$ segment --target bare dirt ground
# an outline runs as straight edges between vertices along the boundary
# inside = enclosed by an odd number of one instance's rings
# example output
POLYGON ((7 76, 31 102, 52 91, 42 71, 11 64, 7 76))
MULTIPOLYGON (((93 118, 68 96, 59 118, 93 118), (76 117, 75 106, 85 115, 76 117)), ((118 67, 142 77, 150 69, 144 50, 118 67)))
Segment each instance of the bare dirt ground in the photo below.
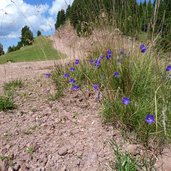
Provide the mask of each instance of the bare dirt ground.
POLYGON ((24 171, 29 170, 44 171, 42 170, 53 171, 82 171, 86 170, 95 171, 95 170, 100 171, 110 170, 110 164, 113 160, 113 155, 109 145, 109 143, 114 133, 112 127, 103 125, 98 113, 99 109, 99 105, 96 101, 95 95, 88 94, 89 98, 89 102, 85 101, 81 92, 72 92, 68 91, 65 96, 58 101, 49 101, 49 95, 54 93, 55 89, 52 82, 48 79, 43 78, 40 74, 36 79, 26 79, 24 87, 17 91, 15 97, 15 101, 18 107, 18 109, 12 111, 0 113, 0 152, 1 156, 7 156, 10 158, 8 161, 0 163, 0 170, 6 171, 10 169, 24 171), (13 166, 8 168, 12 162, 13 166))
POLYGON ((51 70, 50 69, 54 68, 60 61, 39 61, 37 62, 28 62, 12 63, 8 63, 1 65, 0 66, 0 94, 4 93, 3 92, 3 87, 4 83, 8 82, 12 80, 27 78, 34 78, 38 75, 36 74, 42 74, 47 72, 51 70))

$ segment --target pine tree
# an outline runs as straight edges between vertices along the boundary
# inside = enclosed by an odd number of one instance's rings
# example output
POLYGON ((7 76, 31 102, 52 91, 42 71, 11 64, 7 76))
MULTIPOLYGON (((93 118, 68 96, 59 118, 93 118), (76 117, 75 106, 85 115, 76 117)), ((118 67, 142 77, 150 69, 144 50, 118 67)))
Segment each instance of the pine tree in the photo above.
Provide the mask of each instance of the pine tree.
POLYGON ((60 25, 63 25, 65 23, 66 15, 65 17, 65 12, 62 8, 60 16, 60 25))
POLYGON ((60 26, 64 24, 66 19, 65 12, 63 9, 59 11, 58 12, 57 17, 55 25, 55 29, 57 30, 60 26))
POLYGON ((37 36, 41 36, 42 35, 40 30, 37 31, 37 36))
POLYGON ((0 43, 0 56, 3 55, 4 55, 3 45, 0 43))
POLYGON ((11 46, 9 46, 7 52, 9 53, 13 51, 11 50, 13 50, 11 46))
POLYGON ((66 10, 66 19, 69 18, 70 14, 71 6, 69 4, 66 10))
POLYGON ((21 43, 24 45, 31 45, 34 39, 33 36, 33 34, 28 26, 26 26, 22 28, 21 33, 21 43))

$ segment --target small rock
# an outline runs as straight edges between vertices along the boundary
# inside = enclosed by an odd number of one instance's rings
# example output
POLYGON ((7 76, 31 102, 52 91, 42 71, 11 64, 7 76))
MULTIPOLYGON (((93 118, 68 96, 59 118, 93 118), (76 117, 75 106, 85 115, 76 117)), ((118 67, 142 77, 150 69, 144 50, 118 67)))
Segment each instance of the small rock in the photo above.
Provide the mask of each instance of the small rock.
POLYGON ((14 171, 18 171, 20 169, 20 165, 19 164, 15 164, 13 167, 14 171))
POLYGON ((79 166, 81 162, 81 160, 79 158, 76 162, 76 165, 79 166))
POLYGON ((79 97, 79 93, 77 92, 75 92, 73 96, 73 98, 78 98, 79 97))
POLYGON ((163 155, 159 157, 157 163, 156 161, 155 168, 159 171, 171 171, 171 148, 165 148, 163 151, 163 155))
POLYGON ((81 102, 84 100, 82 97, 81 98, 80 97, 78 101, 81 102))
POLYGON ((0 171, 4 171, 8 170, 8 163, 5 159, 5 161, 1 161, 0 159, 0 171))
POLYGON ((85 93, 85 97, 88 99, 92 94, 92 93, 88 91, 85 93))
POLYGON ((134 155, 134 156, 139 154, 140 152, 140 146, 139 146, 135 144, 129 144, 125 149, 126 151, 132 155, 134 155))
POLYGON ((79 106, 81 108, 87 108, 88 106, 88 104, 86 103, 81 103, 76 106, 79 106))
POLYGON ((8 170, 9 171, 14 171, 13 168, 9 167, 8 170))
POLYGON ((97 153, 93 152, 92 152, 88 154, 86 164, 88 166, 92 165, 96 163, 97 163, 98 159, 98 157, 97 153))
POLYGON ((68 153, 68 149, 65 147, 63 147, 59 149, 58 152, 59 155, 62 156, 66 155, 68 153))
POLYGON ((63 166, 61 169, 61 171, 67 171, 66 166, 63 166))
POLYGON ((83 151, 78 151, 77 154, 78 157, 81 157, 83 155, 83 151))
POLYGON ((35 171, 45 171, 45 168, 43 167, 38 167, 40 168, 36 168, 35 171))

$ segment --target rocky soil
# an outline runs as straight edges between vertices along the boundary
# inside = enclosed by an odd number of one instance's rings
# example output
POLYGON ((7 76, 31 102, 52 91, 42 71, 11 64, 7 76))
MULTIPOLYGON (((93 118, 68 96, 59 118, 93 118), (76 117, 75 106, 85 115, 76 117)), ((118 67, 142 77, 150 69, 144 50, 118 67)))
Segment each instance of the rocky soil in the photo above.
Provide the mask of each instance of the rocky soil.
POLYGON ((103 125, 98 111, 100 106, 96 100, 95 95, 88 93, 89 100, 87 102, 80 91, 74 92, 67 90, 65 95, 59 100, 55 101, 49 100, 55 89, 50 79, 45 79, 41 74, 37 78, 29 79, 25 79, 24 83, 24 87, 16 91, 15 96, 15 101, 18 107, 18 108, 12 111, 4 112, 0 112, 0 157, 5 160, 0 162, 0 170, 5 171, 17 170, 22 171, 30 170, 41 171, 45 170, 50 171, 63 171, 67 170, 74 171, 85 171, 83 170, 98 171, 111 170, 110 163, 115 160, 113 158, 113 153, 110 147, 109 143, 115 133, 112 127, 103 125))
MULTIPOLYGON (((58 100, 53 101, 52 97, 56 91, 56 87, 50 78, 45 78, 44 75, 39 73, 33 78, 27 78, 23 79, 24 86, 16 91, 14 97, 15 102, 18 108, 14 110, 6 112, 0 112, 0 171, 87 171, 111 171, 115 162, 115 157, 110 142, 114 140, 123 149, 134 156, 143 155, 144 152, 142 146, 137 144, 132 144, 122 138, 121 133, 110 125, 103 124, 103 120, 100 116, 99 112, 101 107, 96 98, 97 95, 92 92, 87 91, 85 96, 81 91, 71 91, 70 89, 66 89, 63 97, 58 100)), ((157 171, 170 171, 170 166, 171 152, 167 148, 165 155, 157 161, 156 168, 160 167, 157 171), (160 168, 163 165, 163 169, 160 168)))

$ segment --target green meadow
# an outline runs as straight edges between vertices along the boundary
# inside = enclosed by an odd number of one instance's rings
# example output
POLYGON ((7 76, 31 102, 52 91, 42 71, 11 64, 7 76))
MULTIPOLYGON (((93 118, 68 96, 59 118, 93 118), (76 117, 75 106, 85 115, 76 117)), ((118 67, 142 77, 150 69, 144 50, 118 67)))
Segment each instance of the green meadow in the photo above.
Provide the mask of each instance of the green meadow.
POLYGON ((0 57, 0 64, 1 64, 5 63, 9 61, 14 62, 22 62, 37 61, 54 60, 64 58, 65 56, 54 49, 52 45, 52 41, 48 38, 46 37, 40 36, 35 38, 33 45, 29 46, 26 46, 22 48, 21 49, 14 52, 8 53, 0 57))

